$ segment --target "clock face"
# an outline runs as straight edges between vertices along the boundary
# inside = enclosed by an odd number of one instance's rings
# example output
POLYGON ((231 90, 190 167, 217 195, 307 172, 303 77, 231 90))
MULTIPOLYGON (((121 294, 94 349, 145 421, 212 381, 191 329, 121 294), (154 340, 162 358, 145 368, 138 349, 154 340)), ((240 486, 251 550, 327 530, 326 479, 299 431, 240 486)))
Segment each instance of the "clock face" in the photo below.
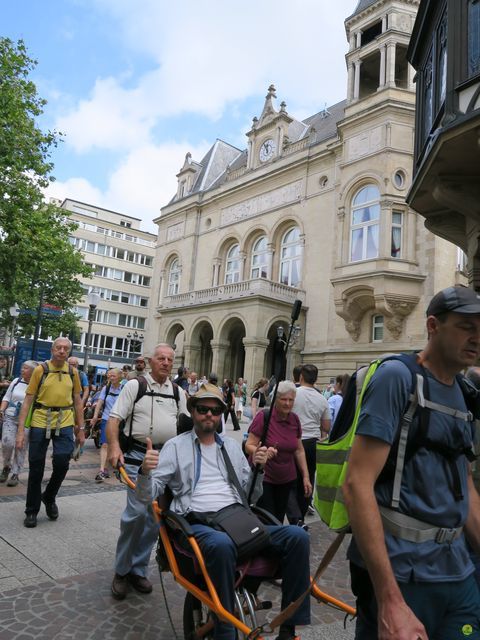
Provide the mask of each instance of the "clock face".
POLYGON ((276 149, 276 145, 273 139, 266 139, 260 148, 259 154, 259 158, 261 162, 265 162, 272 158, 274 154, 276 149))

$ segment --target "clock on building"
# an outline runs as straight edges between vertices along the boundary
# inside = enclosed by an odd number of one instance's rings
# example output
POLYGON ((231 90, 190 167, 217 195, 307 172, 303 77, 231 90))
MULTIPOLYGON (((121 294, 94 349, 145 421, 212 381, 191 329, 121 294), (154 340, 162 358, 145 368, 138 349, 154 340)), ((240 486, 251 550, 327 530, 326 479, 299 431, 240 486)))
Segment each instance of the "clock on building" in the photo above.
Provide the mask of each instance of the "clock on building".
POLYGON ((271 159, 274 154, 276 149, 276 145, 273 139, 266 139, 262 144, 260 148, 259 154, 259 158, 261 162, 265 162, 271 159))

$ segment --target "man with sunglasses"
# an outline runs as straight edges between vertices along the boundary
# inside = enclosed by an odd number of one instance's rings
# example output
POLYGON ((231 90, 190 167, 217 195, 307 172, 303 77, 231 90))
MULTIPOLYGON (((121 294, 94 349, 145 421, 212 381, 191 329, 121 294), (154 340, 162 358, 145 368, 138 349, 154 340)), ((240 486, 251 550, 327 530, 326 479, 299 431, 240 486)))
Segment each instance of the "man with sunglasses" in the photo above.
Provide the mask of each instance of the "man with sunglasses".
MULTIPOLYGON (((170 509, 188 518, 191 512, 215 512, 232 504, 243 502, 229 475, 222 450, 224 446, 240 484, 247 494, 253 478, 253 472, 238 443, 231 438, 221 438, 216 432, 226 407, 221 392, 216 385, 207 383, 201 385, 199 391, 188 399, 188 406, 194 425, 193 430, 176 437, 166 443, 161 452, 155 451, 147 439, 147 450, 137 478, 137 495, 142 502, 150 503, 153 498, 163 494, 167 485, 174 494, 170 509)), ((279 557, 282 573, 282 609, 296 599, 309 587, 309 535, 299 527, 278 525, 269 527, 270 541, 266 551, 279 557)), ((204 524, 190 524, 203 553, 209 574, 226 609, 234 612, 234 582, 237 552, 232 539, 225 533, 204 524)), ((310 624, 310 604, 308 596, 292 616, 281 625, 277 640, 292 640, 296 638, 294 626, 310 624)), ((232 625, 216 619, 214 634, 215 640, 235 640, 236 632, 232 625)), ((264 466, 271 452, 259 443, 252 457, 254 465, 264 466)), ((261 493, 263 474, 259 473, 257 478, 252 498, 254 503, 261 493)))

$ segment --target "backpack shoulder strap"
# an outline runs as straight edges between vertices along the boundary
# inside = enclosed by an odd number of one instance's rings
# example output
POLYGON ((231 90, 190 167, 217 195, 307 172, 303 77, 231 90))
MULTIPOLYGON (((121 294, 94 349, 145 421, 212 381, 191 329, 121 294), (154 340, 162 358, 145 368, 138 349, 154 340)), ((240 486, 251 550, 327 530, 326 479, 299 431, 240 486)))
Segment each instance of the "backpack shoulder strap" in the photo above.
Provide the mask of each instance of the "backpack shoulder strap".
MULTIPOLYGON (((138 388, 136 397, 134 401, 134 405, 135 404, 146 394, 148 387, 148 383, 145 377, 145 376, 140 375, 136 378, 138 382, 138 388)), ((133 414, 133 408, 132 410, 132 416, 133 414)))
POLYGON ((180 397, 179 390, 179 386, 177 383, 173 382, 172 381, 173 392, 174 398, 177 406, 177 410, 178 412, 179 404, 179 395, 180 397))

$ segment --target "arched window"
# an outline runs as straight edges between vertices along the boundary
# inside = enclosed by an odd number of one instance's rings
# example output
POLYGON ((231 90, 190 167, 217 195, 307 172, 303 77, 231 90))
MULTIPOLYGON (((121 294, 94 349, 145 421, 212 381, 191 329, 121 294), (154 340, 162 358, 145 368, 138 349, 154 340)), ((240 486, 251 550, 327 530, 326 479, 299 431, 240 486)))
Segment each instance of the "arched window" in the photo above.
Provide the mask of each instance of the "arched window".
POLYGON ((300 239, 300 231, 298 227, 293 227, 286 232, 282 238, 280 254, 280 282, 289 286, 296 287, 301 283, 302 259, 302 245, 300 239))
POLYGON ((252 251, 251 270, 251 279, 262 278, 268 278, 268 259, 267 240, 265 236, 263 236, 254 243, 252 251))
POLYGON ((169 270, 168 279, 168 295, 175 295, 179 293, 180 277, 180 265, 178 259, 174 259, 171 263, 169 270))
POLYGON ((239 245, 235 243, 229 250, 227 254, 226 260, 225 275, 225 284, 230 284, 234 283, 239 282, 240 278, 240 264, 239 245))
POLYGON ((379 244, 380 194, 378 188, 372 184, 361 188, 354 197, 352 203, 351 229, 350 258, 351 262, 362 260, 372 259, 378 257, 379 244))

